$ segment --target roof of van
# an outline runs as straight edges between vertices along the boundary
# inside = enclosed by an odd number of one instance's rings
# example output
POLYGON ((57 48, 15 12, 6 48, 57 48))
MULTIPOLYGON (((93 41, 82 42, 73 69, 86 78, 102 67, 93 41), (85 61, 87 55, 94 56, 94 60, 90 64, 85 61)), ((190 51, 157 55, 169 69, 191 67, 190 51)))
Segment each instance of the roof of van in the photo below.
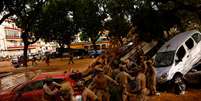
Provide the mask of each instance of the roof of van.
POLYGON ((177 35, 168 41, 160 48, 158 52, 173 51, 177 49, 186 39, 187 41, 187 37, 188 39, 192 34, 196 33, 200 33, 200 32, 196 30, 193 30, 189 31, 183 32, 177 35))

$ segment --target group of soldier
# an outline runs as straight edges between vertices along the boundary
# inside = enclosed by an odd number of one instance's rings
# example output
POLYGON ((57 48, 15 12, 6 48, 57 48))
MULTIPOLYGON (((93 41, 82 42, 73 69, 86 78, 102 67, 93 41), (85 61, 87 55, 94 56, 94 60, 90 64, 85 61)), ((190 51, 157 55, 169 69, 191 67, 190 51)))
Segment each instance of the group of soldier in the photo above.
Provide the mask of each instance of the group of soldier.
POLYGON ((87 101, 88 97, 91 101, 110 101, 111 99, 111 90, 112 86, 115 89, 119 89, 118 93, 122 96, 117 100, 122 101, 134 101, 131 99, 136 98, 137 101, 146 101, 148 95, 159 95, 161 94, 157 92, 156 87, 156 75, 155 64, 154 60, 145 56, 143 51, 141 47, 137 46, 136 47, 136 53, 131 57, 126 58, 128 59, 122 60, 120 59, 122 51, 121 50, 115 51, 111 50, 102 55, 97 57, 89 66, 85 71, 81 73, 82 78, 88 77, 88 81, 92 81, 88 84, 86 86, 84 82, 77 83, 79 87, 82 91, 82 99, 83 101, 87 101))
POLYGON ((129 97, 130 98, 136 97, 137 101, 146 101, 146 96, 149 95, 157 95, 161 94, 156 91, 156 73, 155 68, 154 61, 150 58, 145 57, 143 54, 137 54, 135 60, 136 60, 134 63, 133 59, 129 58, 123 61, 119 61, 117 58, 119 57, 114 53, 109 53, 109 52, 96 58, 92 64, 90 65, 86 71, 82 73, 83 78, 84 77, 90 75, 91 75, 92 81, 87 88, 94 92, 94 93, 97 97, 98 101, 110 101, 110 85, 112 84, 118 88, 116 89, 120 89, 121 97, 122 101, 129 101, 129 97), (132 82, 134 83, 129 83, 132 82))

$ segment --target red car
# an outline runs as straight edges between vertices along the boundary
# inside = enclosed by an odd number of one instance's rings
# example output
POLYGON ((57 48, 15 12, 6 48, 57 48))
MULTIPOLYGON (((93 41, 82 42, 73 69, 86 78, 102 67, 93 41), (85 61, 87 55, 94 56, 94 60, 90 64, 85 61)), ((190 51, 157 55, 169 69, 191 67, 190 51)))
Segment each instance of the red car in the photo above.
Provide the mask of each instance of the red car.
POLYGON ((0 101, 41 101, 41 99, 44 93, 43 88, 44 81, 48 78, 50 78, 56 82, 59 83, 63 82, 64 80, 66 81, 70 81, 73 86, 76 83, 71 79, 70 78, 70 74, 53 74, 43 73, 39 75, 34 78, 34 79, 24 83, 18 85, 14 87, 4 91, 0 91, 0 101))

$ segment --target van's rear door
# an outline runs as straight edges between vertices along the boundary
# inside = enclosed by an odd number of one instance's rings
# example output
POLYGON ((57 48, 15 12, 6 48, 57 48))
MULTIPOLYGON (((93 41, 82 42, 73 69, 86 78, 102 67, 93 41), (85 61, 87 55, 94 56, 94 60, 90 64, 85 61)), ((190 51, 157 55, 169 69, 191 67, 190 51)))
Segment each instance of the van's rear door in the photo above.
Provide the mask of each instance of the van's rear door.
POLYGON ((185 47, 187 51, 188 55, 187 54, 187 59, 188 61, 184 64, 186 65, 185 69, 186 67, 185 72, 187 72, 192 68, 193 64, 196 64, 194 63, 198 60, 195 60, 198 58, 198 54, 199 52, 196 47, 197 45, 192 38, 189 38, 189 39, 185 41, 185 47))
POLYGON ((194 60, 195 64, 196 63, 201 59, 201 34, 200 33, 196 33, 192 35, 192 39, 194 40, 195 45, 195 49, 192 55, 193 55, 195 59, 194 60))

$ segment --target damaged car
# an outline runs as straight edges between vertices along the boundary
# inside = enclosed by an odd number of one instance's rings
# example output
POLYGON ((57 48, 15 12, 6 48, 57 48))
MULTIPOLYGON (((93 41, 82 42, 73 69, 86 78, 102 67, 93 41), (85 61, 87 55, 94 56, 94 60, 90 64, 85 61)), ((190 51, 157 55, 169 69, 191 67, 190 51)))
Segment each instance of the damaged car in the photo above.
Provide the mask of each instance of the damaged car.
POLYGON ((159 84, 161 84, 167 82, 175 82, 178 80, 182 81, 184 80, 184 76, 191 70, 193 66, 199 62, 201 58, 201 34, 199 31, 193 30, 191 31, 189 31, 181 33, 177 35, 171 39, 167 42, 160 48, 155 56, 156 65, 157 75, 157 80, 159 84))

